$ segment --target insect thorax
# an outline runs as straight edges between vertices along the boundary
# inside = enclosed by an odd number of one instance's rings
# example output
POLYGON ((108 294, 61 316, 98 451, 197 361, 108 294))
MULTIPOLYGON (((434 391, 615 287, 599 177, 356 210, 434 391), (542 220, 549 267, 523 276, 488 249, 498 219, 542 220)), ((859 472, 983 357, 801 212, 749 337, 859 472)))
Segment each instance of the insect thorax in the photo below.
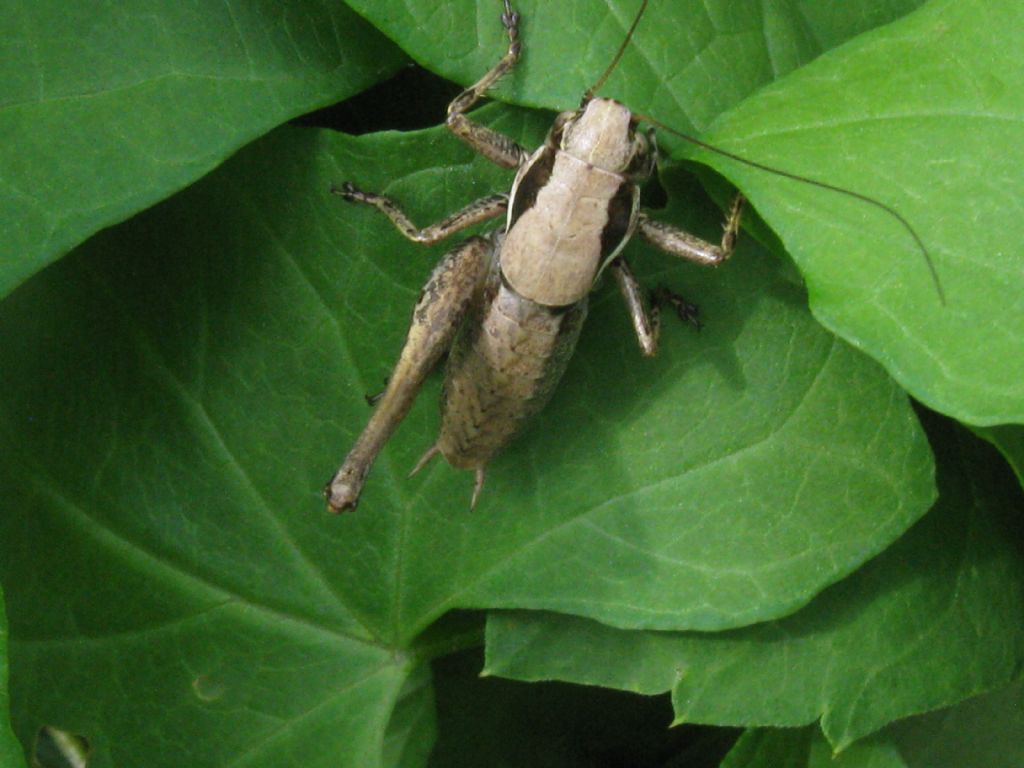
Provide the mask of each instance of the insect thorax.
POLYGON ((592 99, 581 112, 560 114, 545 143, 519 171, 512 190, 507 234, 501 255, 502 270, 509 285, 524 298, 548 306, 564 306, 575 303, 590 291, 601 269, 615 257, 634 230, 639 201, 639 183, 649 175, 654 160, 646 137, 635 130, 635 123, 628 109, 610 99, 592 99))

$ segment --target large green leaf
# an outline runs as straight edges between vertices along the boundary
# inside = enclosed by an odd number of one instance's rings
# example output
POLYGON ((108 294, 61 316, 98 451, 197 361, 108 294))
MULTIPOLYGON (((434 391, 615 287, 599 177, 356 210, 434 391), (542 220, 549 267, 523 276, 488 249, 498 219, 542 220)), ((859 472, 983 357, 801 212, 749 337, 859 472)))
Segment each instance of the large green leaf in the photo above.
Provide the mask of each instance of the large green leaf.
MULTIPOLYGON (((16 726, 23 739, 43 722, 85 735, 96 744, 97 764, 212 765, 242 753, 246 765, 272 765, 298 743, 321 739, 330 760, 372 766, 384 739, 399 754, 409 725, 388 726, 389 714, 418 660, 414 637, 450 608, 543 606, 595 616, 622 626, 722 627, 785 614, 886 546, 929 507, 933 494, 929 449, 904 396, 877 366, 824 332, 809 318, 798 290, 749 242, 733 263, 712 274, 638 250, 639 274, 699 296, 708 327, 666 326, 660 358, 642 361, 616 293, 599 292, 579 353, 547 417, 495 463, 478 510, 468 512, 471 477, 439 464, 410 481, 403 475, 436 431, 435 380, 373 471, 360 510, 338 520, 326 516, 318 490, 368 416, 363 396, 388 374, 411 306, 438 253, 406 244, 375 212, 346 206, 327 193, 329 183, 347 178, 397 194, 424 221, 490 190, 500 175, 440 130, 352 139, 308 129, 279 130, 173 200, 101 235, 15 292, 0 306, 5 400, 0 418, 5 513, 1 517, 2 575, 10 595, 16 726), (172 735, 188 735, 183 751, 155 753, 172 735)), ((713 233, 720 214, 694 198, 686 224, 713 233)), ((531 121, 509 116, 500 126, 521 135, 531 121)), ((671 176, 665 183, 681 198, 685 192, 671 176)))
POLYGON ((69 3, 56 0, 13 0, 0 12, 0 232, 0 296, 101 228, 121 220, 184 187, 217 165, 242 145, 289 118, 347 97, 395 69, 403 59, 399 52, 340 2, 305 0, 284 5, 268 0, 231 0, 221 3, 179 3, 168 0, 132 0, 114 3, 69 3))
POLYGON ((839 749, 895 719, 948 704, 1015 679, 1024 658, 1024 561, 1018 548, 1021 500, 1019 488, 990 448, 963 434, 958 447, 939 431, 941 500, 934 510, 891 549, 787 619, 727 633, 687 634, 623 632, 571 617, 522 613, 492 616, 488 626, 487 669, 493 673, 525 680, 559 679, 653 693, 671 688, 679 720, 712 724, 794 726, 819 718, 829 740, 839 749))
POLYGON ((6 768, 21 768, 24 764, 22 757, 22 748, 14 736, 10 728, 10 704, 8 690, 8 645, 6 612, 4 608, 3 593, 0 588, 0 764, 6 768))
POLYGON ((1024 176, 1015 171, 1024 164, 1024 70, 1017 32, 1024 23, 1024 8, 1013 0, 994 0, 981 8, 951 0, 936 0, 901 21, 858 38, 743 103, 718 123, 711 140, 747 157, 872 195, 898 208, 920 233, 935 263, 947 301, 942 305, 922 256, 911 237, 886 215, 860 202, 777 178, 706 154, 701 159, 719 167, 743 189, 786 244, 806 278, 815 315, 830 328, 876 358, 915 396, 934 408, 982 426, 1024 420, 1024 265, 1019 244, 1024 235, 1024 219, 1016 213, 1024 201, 1024 176))
MULTIPOLYGON (((656 365, 640 361, 616 295, 600 293, 573 369, 551 410, 491 471, 480 520, 462 520, 470 482, 439 466, 431 470, 424 485, 381 475, 396 457, 399 475, 429 443, 436 423, 430 409, 418 413, 373 477, 363 507, 399 506, 408 513, 403 570, 422 591, 401 612, 415 627, 430 619, 421 613, 462 605, 543 607, 592 616, 619 626, 720 628, 788 612, 885 545, 930 503, 930 461, 906 403, 875 368, 830 337, 819 334, 799 308, 801 296, 760 257, 749 257, 713 275, 675 266, 648 252, 639 267, 656 281, 687 285, 703 305, 709 326, 700 338, 673 329, 656 365), (462 564, 457 575, 438 567, 437 541, 462 564), (572 460, 565 458, 570 435, 572 460)), ((329 302, 359 319, 349 328, 352 375, 342 422, 352 436, 366 418, 361 395, 387 374, 406 319, 399 309, 387 321, 377 311, 395 292, 386 282, 401 284, 410 304, 428 268, 418 247, 407 245, 374 210, 346 210, 344 226, 354 227, 335 241, 353 243, 359 283, 329 302), (383 268, 379 253, 383 243, 389 255, 383 268), (386 268, 382 284, 370 277, 386 268)), ((371 149, 379 166, 354 169, 360 184, 396 193, 428 221, 466 200, 462 194, 439 201, 421 190, 428 172, 445 192, 454 185, 442 168, 455 162, 435 148, 429 161, 413 140, 390 137, 349 145, 353 165, 371 149)), ((665 213, 681 220, 683 205, 665 213)))

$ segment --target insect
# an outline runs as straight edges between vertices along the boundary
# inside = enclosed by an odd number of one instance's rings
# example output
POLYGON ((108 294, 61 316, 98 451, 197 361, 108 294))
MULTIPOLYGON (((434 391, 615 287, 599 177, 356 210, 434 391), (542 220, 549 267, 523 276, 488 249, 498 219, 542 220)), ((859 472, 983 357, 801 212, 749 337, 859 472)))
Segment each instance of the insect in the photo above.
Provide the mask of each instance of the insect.
MULTIPOLYGON (((604 271, 611 272, 626 304, 643 355, 657 352, 659 329, 658 305, 670 301, 681 317, 699 326, 694 308, 662 288, 649 301, 620 251, 634 234, 669 254, 711 267, 722 263, 733 252, 745 200, 738 194, 728 211, 720 243, 710 243, 648 215, 639 208, 640 187, 653 173, 658 156, 653 129, 639 130, 639 118, 620 102, 594 96, 621 57, 648 3, 644 0, 623 43, 601 78, 584 94, 579 109, 558 114, 542 146, 531 153, 506 136, 474 122, 465 114, 520 59, 519 16, 505 0, 501 20, 510 42, 504 56, 480 80, 457 96, 448 107, 447 125, 453 133, 491 161, 517 171, 510 192, 485 197, 433 225, 419 230, 392 200, 346 183, 331 190, 348 201, 371 205, 383 212, 408 239, 429 245, 472 225, 504 216, 505 224, 484 236, 470 236, 443 257, 423 289, 397 363, 365 429, 323 492, 332 512, 354 509, 376 456, 410 408, 426 376, 447 352, 439 435, 412 469, 413 475, 439 453, 454 467, 475 472, 470 508, 477 504, 488 463, 548 401, 567 366, 587 312, 588 295, 604 271)), ((684 136, 695 143, 751 165, 865 200, 896 216, 920 243, 920 239, 898 213, 871 198, 754 163, 684 136)))

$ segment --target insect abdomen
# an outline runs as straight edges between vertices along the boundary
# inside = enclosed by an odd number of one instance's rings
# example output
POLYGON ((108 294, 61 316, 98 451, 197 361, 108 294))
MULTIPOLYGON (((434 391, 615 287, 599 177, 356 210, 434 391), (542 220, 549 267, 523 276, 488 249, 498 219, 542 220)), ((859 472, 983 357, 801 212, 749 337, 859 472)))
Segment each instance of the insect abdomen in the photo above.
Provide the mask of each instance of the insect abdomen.
MULTIPOLYGON (((484 302, 478 322, 468 321, 450 353, 442 400, 442 423, 437 447, 451 465, 465 469, 482 468, 522 427, 527 419, 544 407, 558 383, 574 350, 586 311, 586 299, 568 308, 550 308, 525 300, 505 285, 499 285, 490 302, 484 302)), ((500 283, 500 275, 493 278, 500 283)))

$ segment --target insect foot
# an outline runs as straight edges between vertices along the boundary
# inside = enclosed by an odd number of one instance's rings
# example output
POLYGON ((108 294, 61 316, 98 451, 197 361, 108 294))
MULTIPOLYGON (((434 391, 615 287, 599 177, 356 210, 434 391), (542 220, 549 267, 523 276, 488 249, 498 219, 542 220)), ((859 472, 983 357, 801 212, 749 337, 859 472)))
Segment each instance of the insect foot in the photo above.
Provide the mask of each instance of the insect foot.
POLYGON ((350 202, 354 202, 360 199, 362 193, 355 185, 347 181, 339 185, 332 185, 330 190, 332 194, 337 195, 350 202))
POLYGON ((361 466, 348 459, 325 487, 323 492, 330 512, 337 513, 355 510, 369 467, 365 464, 361 466))
POLYGON ((482 289, 493 256, 494 242, 486 237, 470 237, 444 257, 432 273, 413 311, 412 321, 398 361, 367 425, 324 492, 330 511, 337 513, 355 508, 371 465, 411 406, 425 378, 451 346, 454 338, 482 289))
POLYGON ((699 308, 695 305, 688 302, 681 296, 667 288, 662 286, 653 290, 651 294, 651 301, 654 311, 658 311, 660 306, 666 304, 670 305, 675 311, 680 320, 691 325, 698 331, 704 328, 699 316, 699 308))

